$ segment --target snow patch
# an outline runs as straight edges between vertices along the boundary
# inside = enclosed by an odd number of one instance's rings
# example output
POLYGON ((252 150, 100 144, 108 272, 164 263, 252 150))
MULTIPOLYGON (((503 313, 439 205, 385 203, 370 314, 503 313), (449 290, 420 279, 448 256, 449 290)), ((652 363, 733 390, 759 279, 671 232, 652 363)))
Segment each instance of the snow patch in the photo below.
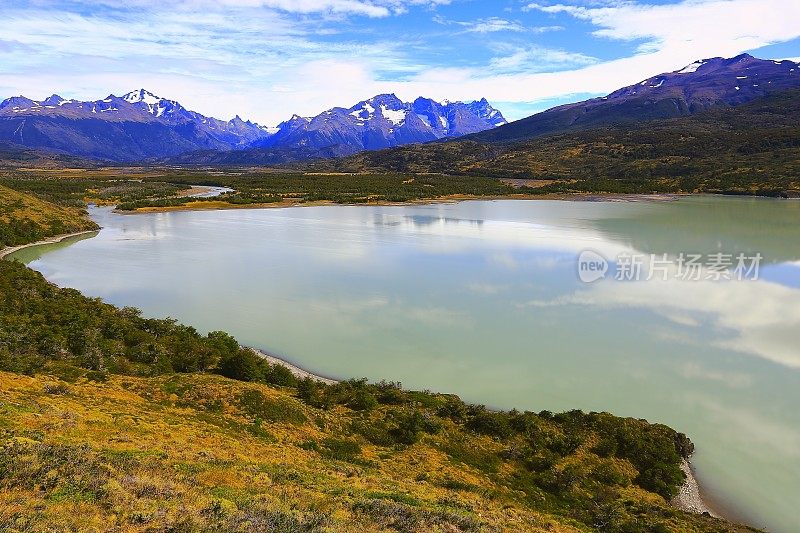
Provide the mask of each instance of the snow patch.
POLYGON ((374 116, 375 112, 375 108, 371 105, 369 103, 365 103, 364 108, 367 111, 368 115, 367 120, 371 120, 374 116))
MULTIPOLYGON (((143 102, 149 106, 155 106, 155 104, 159 103, 161 99, 148 91, 141 89, 140 90, 131 92, 125 95, 123 99, 130 103, 136 103, 143 102)), ((151 108, 151 113, 153 111, 152 107, 151 108)))
POLYGON ((394 110, 388 109, 385 105, 381 105, 381 113, 383 117, 395 125, 398 126, 405 122, 407 112, 404 110, 394 110))
POLYGON ((684 74, 693 73, 697 71, 704 63, 705 65, 705 61, 697 61, 687 66, 683 69, 677 72, 677 74, 684 74))

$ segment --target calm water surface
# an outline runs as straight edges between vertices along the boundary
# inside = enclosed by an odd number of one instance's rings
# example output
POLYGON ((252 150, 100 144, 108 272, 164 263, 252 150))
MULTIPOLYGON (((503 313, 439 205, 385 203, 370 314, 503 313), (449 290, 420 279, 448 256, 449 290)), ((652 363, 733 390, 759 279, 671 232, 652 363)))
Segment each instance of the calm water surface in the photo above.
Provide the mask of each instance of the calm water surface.
POLYGON ((467 400, 504 408, 605 410, 665 423, 689 434, 699 448, 693 460, 706 487, 744 519, 777 532, 797 531, 797 505, 800 495, 800 202, 754 199, 697 197, 668 202, 607 202, 485 201, 445 205, 389 207, 326 207, 117 215, 104 208, 91 211, 103 229, 96 238, 23 252, 20 257, 52 281, 119 305, 140 306, 148 316, 172 316, 203 330, 226 329, 244 343, 268 350, 326 376, 400 380, 405 386, 457 393, 467 400), (586 285, 577 279, 576 255, 588 248, 613 258, 622 253, 668 254, 672 259, 681 252, 760 252, 764 257, 759 281, 601 281, 586 285))

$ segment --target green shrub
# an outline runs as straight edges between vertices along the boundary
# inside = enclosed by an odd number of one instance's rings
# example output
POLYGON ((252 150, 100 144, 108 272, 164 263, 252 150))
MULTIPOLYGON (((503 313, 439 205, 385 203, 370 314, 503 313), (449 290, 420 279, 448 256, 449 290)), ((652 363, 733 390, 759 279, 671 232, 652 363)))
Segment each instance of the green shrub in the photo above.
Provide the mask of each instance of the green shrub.
POLYGON ((238 400, 239 405, 245 414, 257 420, 262 420, 272 422, 279 422, 295 424, 302 424, 306 422, 307 418, 301 409, 290 401, 282 398, 277 400, 273 400, 264 396, 262 392, 256 389, 249 389, 239 395, 238 400))
POLYGON ((509 422, 509 418, 506 413, 490 412, 480 406, 474 409, 475 413, 471 416, 467 422, 467 427, 478 433, 490 436, 499 439, 505 439, 511 436, 513 431, 509 422))
POLYGON ((357 442, 350 440, 331 438, 327 438, 322 441, 320 452, 324 457, 337 460, 352 462, 361 455, 361 447, 357 442))

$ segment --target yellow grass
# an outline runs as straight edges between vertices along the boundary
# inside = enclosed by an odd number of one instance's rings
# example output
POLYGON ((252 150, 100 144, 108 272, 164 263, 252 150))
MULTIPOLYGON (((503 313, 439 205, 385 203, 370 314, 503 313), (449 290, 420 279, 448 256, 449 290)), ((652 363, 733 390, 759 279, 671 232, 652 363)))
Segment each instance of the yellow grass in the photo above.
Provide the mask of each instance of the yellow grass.
MULTIPOLYGON (((35 450, 43 444, 67 445, 72 450, 88 444, 81 456, 109 472, 100 498, 60 488, 44 491, 32 486, 0 491, 0 529, 11 531, 99 531, 111 526, 117 531, 144 531, 156 524, 179 524, 188 517, 196 524, 210 524, 210 512, 223 521, 254 508, 304 519, 317 512, 328 516, 324 531, 381 531, 387 526, 381 520, 357 510, 356 502, 395 499, 416 503, 405 510, 411 514, 419 509, 468 517, 474 523, 500 531, 577 531, 566 519, 543 515, 528 509, 510 489, 491 482, 484 474, 462 464, 455 464, 435 446, 436 435, 408 448, 381 448, 362 441, 359 462, 326 459, 306 444, 337 436, 348 421, 344 408, 322 411, 303 405, 287 390, 231 381, 217 376, 202 375, 144 378, 113 376, 104 384, 82 379, 68 385, 49 377, 32 377, 0 372, 0 433, 5 449, 35 450), (281 402, 306 416, 306 423, 260 422, 262 433, 252 431, 256 423, 235 400, 246 390, 258 390, 267 401, 281 402), (438 482, 448 478, 482 490, 471 491, 445 489, 438 482), (496 494, 493 498, 483 497, 483 490, 496 494)), ((459 531, 453 527, 420 521, 417 530, 459 531)), ((491 439, 477 436, 474 446, 496 446, 491 439)), ((26 460, 35 464, 39 456, 30 451, 26 460)), ((53 483, 64 483, 64 478, 52 472, 53 483)))

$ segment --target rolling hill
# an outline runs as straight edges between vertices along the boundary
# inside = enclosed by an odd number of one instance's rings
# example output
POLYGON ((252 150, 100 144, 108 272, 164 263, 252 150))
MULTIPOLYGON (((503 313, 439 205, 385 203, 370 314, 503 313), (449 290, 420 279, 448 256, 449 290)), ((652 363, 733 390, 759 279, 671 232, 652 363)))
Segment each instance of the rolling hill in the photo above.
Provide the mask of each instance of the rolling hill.
POLYGON ((531 139, 541 136, 612 125, 637 123, 645 121, 662 120, 695 114, 720 106, 735 106, 792 88, 800 88, 800 65, 792 61, 777 61, 758 59, 746 53, 729 59, 719 57, 697 61, 677 71, 657 75, 630 86, 619 89, 603 97, 560 106, 487 132, 476 134, 469 138, 479 142, 497 143, 531 139))
POLYGON ((98 229, 97 225, 86 218, 84 209, 80 208, 57 205, 40 199, 32 195, 19 192, 0 185, 0 249, 10 246, 25 244, 53 236, 81 231, 98 229))

